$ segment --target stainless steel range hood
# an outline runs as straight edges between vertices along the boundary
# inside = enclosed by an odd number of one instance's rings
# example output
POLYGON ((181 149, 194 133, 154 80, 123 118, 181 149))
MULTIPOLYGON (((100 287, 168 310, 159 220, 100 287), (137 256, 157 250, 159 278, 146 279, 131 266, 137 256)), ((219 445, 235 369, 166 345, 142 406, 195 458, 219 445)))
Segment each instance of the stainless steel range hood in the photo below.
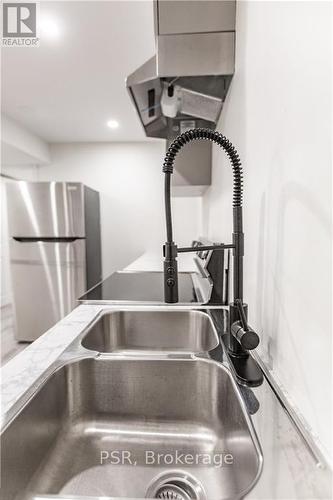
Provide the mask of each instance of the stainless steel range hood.
POLYGON ((126 84, 131 96, 147 136, 171 139, 188 128, 199 127, 215 128, 234 72, 235 32, 235 1, 185 0, 154 0, 155 16, 156 54, 127 78, 126 84))

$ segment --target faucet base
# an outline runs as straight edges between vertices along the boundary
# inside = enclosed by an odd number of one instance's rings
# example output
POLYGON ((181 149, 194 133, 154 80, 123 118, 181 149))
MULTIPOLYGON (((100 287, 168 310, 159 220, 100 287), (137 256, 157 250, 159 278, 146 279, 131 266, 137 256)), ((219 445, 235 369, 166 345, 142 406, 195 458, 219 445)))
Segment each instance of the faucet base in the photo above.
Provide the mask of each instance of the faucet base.
POLYGON ((229 334, 222 335, 222 340, 229 360, 235 376, 240 384, 249 387, 256 387, 262 384, 264 379, 263 374, 260 368, 257 363, 249 353, 247 357, 241 356, 241 357, 236 355, 229 350, 229 334))

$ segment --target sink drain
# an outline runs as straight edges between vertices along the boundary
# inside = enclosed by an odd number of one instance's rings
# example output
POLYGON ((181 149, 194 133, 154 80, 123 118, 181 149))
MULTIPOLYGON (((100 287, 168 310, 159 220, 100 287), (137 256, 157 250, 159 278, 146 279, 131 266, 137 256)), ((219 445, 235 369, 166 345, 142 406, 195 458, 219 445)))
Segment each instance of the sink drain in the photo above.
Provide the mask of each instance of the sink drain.
POLYGON ((180 484, 166 484, 159 488, 155 495, 155 498, 159 499, 182 500, 191 500, 196 497, 188 491, 188 488, 184 489, 184 485, 180 484))
POLYGON ((147 491, 146 498, 150 498, 174 500, 207 500, 202 486, 193 476, 180 471, 176 471, 169 473, 160 475, 152 481, 147 491))

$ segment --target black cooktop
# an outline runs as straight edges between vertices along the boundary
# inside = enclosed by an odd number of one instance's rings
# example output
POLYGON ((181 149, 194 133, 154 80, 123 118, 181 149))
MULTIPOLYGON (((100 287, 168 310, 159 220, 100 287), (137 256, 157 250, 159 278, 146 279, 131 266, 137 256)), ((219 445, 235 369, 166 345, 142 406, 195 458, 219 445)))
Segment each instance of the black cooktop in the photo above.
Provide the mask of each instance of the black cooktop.
MULTIPOLYGON (((95 303, 107 301, 137 302, 164 303, 163 280, 163 272, 116 272, 81 296, 78 300, 82 302, 93 302, 95 303)), ((178 277, 179 283, 179 302, 184 303, 193 303, 197 302, 195 291, 190 273, 179 273, 178 277)))

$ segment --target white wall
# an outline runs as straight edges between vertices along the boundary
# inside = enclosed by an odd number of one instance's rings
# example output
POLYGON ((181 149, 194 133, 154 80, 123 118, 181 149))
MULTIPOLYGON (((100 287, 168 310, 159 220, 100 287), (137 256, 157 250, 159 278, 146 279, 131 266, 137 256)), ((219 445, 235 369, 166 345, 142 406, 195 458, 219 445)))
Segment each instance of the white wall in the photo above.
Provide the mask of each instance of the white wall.
MULTIPOLYGON (((245 297, 250 305, 249 314, 252 325, 261 333, 261 350, 266 361, 319 440, 326 454, 330 454, 332 421, 332 393, 330 389, 332 353, 331 290, 331 147, 332 133, 330 116, 332 84, 331 77, 331 4, 322 2, 267 2, 237 2, 237 25, 236 71, 218 129, 230 138, 240 152, 245 172, 245 297)), ((204 197, 203 203, 207 234, 214 239, 230 240, 231 222, 231 172, 220 151, 215 151, 213 170, 213 185, 204 197)))
MULTIPOLYGON (((101 200, 102 248, 103 260, 103 273, 105 277, 116 270, 121 269, 146 251, 160 255, 162 267, 162 246, 165 240, 164 195, 162 164, 165 151, 165 142, 159 141, 155 143, 89 143, 55 144, 51 145, 51 164, 38 169, 37 180, 73 181, 82 182, 100 192, 101 200)), ((175 234, 178 244, 189 244, 201 231, 201 198, 173 198, 175 234)))
POLYGON ((14 120, 2 113, 1 118, 1 163, 9 165, 27 165, 46 164, 50 161, 49 145, 37 136, 26 129, 14 120))

